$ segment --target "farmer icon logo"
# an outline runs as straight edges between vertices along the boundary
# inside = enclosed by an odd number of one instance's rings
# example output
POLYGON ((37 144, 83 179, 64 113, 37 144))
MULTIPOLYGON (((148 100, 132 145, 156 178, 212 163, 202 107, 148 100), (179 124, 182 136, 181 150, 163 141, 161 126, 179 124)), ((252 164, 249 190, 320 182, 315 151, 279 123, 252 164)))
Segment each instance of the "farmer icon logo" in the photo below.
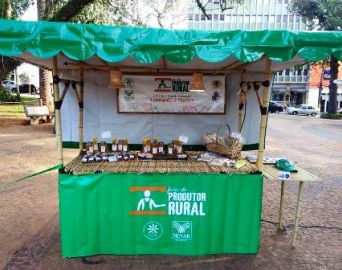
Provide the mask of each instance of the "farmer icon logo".
POLYGON ((153 241, 158 239, 162 236, 163 232, 163 229, 161 224, 155 221, 150 221, 145 224, 143 228, 143 235, 148 239, 153 241))
POLYGON ((172 234, 171 238, 177 241, 187 241, 192 239, 192 222, 190 221, 173 221, 172 224, 172 234))
POLYGON ((130 192, 139 194, 139 199, 136 206, 135 210, 130 211, 130 215, 136 216, 147 215, 166 215, 166 204, 164 203, 159 203, 160 198, 156 193, 166 194, 166 187, 164 186, 134 186, 130 187, 130 192))

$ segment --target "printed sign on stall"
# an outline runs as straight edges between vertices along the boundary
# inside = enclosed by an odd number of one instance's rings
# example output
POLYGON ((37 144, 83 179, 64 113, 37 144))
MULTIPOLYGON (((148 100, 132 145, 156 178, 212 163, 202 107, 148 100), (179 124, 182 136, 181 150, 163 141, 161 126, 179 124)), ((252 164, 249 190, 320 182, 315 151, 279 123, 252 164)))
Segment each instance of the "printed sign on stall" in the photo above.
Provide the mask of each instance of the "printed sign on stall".
POLYGON ((225 114, 225 80, 224 76, 204 76, 204 88, 202 92, 195 92, 191 91, 191 76, 162 76, 158 77, 152 76, 126 76, 124 79, 126 86, 118 91, 118 113, 146 113, 199 114, 225 114))

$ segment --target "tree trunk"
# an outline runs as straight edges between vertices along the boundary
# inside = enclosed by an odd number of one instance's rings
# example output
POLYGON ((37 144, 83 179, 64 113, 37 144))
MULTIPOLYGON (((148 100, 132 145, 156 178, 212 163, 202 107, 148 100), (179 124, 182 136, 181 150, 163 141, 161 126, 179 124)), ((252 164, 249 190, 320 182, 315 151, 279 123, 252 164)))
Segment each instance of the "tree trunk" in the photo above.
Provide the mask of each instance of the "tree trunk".
POLYGON ((12 7, 11 2, 10 0, 6 0, 5 13, 5 17, 6 19, 10 19, 12 16, 12 7))
MULTIPOLYGON (((52 100, 53 100, 51 90, 50 83, 52 80, 51 72, 43 68, 39 68, 39 81, 40 97, 42 105, 44 105, 48 106, 49 111, 53 113, 54 107, 52 100)), ((46 0, 38 0, 37 2, 38 20, 45 20, 46 18, 46 0)))
POLYGON ((337 85, 333 82, 337 79, 338 75, 338 60, 333 56, 331 56, 330 61, 330 75, 329 94, 329 101, 328 112, 329 114, 333 114, 336 113, 337 109, 337 85))

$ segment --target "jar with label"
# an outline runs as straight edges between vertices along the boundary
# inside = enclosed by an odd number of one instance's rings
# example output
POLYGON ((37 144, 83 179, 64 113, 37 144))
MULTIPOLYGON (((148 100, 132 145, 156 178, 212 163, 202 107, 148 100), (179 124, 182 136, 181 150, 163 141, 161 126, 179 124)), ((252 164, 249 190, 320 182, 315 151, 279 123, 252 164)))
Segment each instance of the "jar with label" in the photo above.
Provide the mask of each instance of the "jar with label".
POLYGON ((118 151, 122 151, 123 149, 123 144, 122 140, 118 140, 118 151))
POLYGON ((98 151, 97 137, 95 135, 93 138, 93 151, 96 152, 98 151))
POLYGON ((167 150, 167 154, 170 155, 174 155, 174 144, 172 143, 168 145, 167 150))
POLYGON ((158 154, 163 155, 164 155, 164 142, 159 142, 158 145, 158 154))
POLYGON ((117 152, 118 150, 117 140, 115 136, 114 135, 112 142, 112 150, 113 152, 117 152))
POLYGON ((183 152, 183 147, 182 142, 178 140, 177 143, 177 149, 176 147, 177 151, 177 154, 182 154, 183 152))
POLYGON ((106 142, 102 141, 100 144, 100 152, 102 153, 106 153, 106 150, 107 146, 106 142))
POLYGON ((153 142, 151 145, 152 153, 153 155, 157 155, 158 153, 158 143, 153 142))
POLYGON ((89 142, 86 144, 86 148, 87 154, 93 154, 94 153, 93 144, 89 142))
POLYGON ((125 136, 122 142, 122 151, 124 152, 128 152, 128 138, 125 136))

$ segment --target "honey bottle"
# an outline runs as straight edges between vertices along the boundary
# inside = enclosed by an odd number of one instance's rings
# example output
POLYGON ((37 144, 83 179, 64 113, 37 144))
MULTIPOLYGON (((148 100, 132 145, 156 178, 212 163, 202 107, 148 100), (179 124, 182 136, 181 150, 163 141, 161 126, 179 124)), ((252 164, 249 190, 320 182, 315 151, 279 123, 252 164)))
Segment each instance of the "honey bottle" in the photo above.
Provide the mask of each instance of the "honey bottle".
POLYGON ((124 152, 128 152, 128 140, 127 136, 125 136, 122 142, 122 151, 124 152))
POLYGON ((114 136, 112 140, 112 150, 113 152, 117 152, 118 150, 117 140, 115 136, 114 136))
POLYGON ((93 151, 96 152, 98 151, 97 137, 95 135, 93 138, 93 151))
POLYGON ((118 142, 118 151, 120 151, 120 153, 123 149, 123 144, 122 140, 119 139, 118 142))
POLYGON ((100 152, 102 153, 106 153, 106 150, 107 146, 106 142, 102 141, 100 144, 100 152))

